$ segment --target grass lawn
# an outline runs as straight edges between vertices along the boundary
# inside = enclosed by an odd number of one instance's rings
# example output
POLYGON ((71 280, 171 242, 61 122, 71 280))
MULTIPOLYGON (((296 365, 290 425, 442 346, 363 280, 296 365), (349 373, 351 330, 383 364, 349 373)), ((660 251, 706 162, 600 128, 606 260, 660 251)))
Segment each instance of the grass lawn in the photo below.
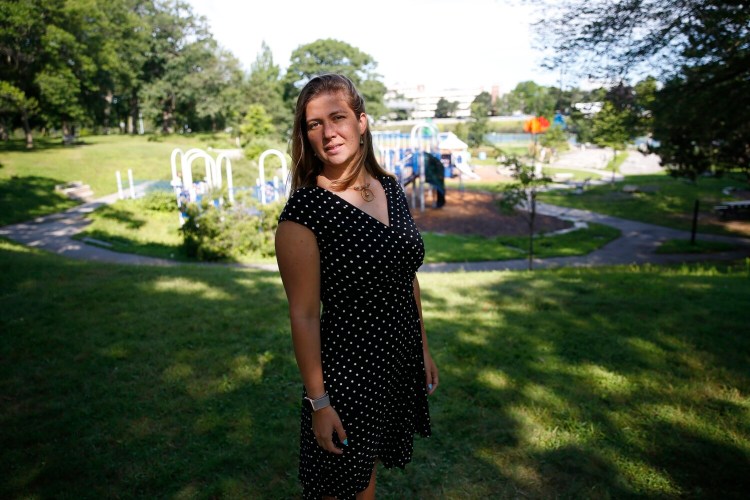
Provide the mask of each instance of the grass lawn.
MULTIPOLYGON (((99 208, 88 217, 93 221, 87 228, 74 237, 90 244, 107 243, 104 247, 115 251, 183 261, 189 261, 182 246, 182 237, 178 230, 177 211, 167 212, 149 209, 144 199, 132 200, 121 200, 112 205, 99 208)), ((525 258, 529 240, 525 237, 486 238, 479 236, 442 235, 424 232, 422 236, 425 242, 427 257, 425 262, 467 262, 489 260, 503 260, 525 258)), ((562 235, 536 237, 535 242, 535 256, 542 257, 584 255, 604 245, 620 235, 619 231, 610 227, 593 224, 589 228, 562 235)), ((273 263, 276 259, 255 255, 246 255, 239 261, 248 263, 253 262, 273 263)))
MULTIPOLYGON (((527 258, 528 237, 509 237, 487 238, 480 236, 465 236, 429 233, 422 233, 426 251, 425 263, 452 262, 467 262, 497 260, 506 260, 527 258)), ((560 235, 544 236, 535 237, 534 245, 536 257, 542 258, 581 255, 585 255, 601 247, 620 236, 620 231, 612 227, 591 223, 588 228, 560 235)))
POLYGON ((588 187, 582 195, 566 191, 551 191, 540 194, 540 200, 556 205, 578 208, 629 219, 690 231, 695 200, 700 200, 700 211, 698 227, 700 232, 720 234, 741 234, 732 231, 731 226, 723 223, 712 213, 713 206, 723 200, 732 200, 731 196, 722 195, 722 189, 729 186, 747 188, 747 181, 740 177, 728 176, 719 179, 713 178, 702 178, 695 184, 663 175, 628 176, 623 181, 605 185, 588 187), (640 192, 631 194, 621 191, 625 184, 639 186, 640 192))
POLYGON ((704 241, 696 239, 695 244, 691 244, 690 240, 678 240, 667 240, 658 247, 655 252, 658 254, 684 254, 707 253, 719 252, 736 250, 739 246, 728 243, 711 241, 704 241))
MULTIPOLYGON (((73 238, 115 251, 181 261, 195 261, 195 259, 188 257, 183 246, 183 238, 179 230, 179 218, 176 205, 173 210, 165 211, 153 209, 148 205, 148 197, 132 200, 120 200, 111 205, 104 206, 91 213, 88 218, 93 222, 73 238)), ((247 254, 238 259, 241 263, 276 263, 275 257, 266 257, 256 254, 247 254)))
MULTIPOLYGON (((117 192, 115 172, 120 170, 124 184, 127 184, 127 170, 132 168, 135 181, 158 180, 169 180, 171 176, 170 156, 173 149, 178 147, 185 151, 193 147, 234 148, 233 143, 224 135, 199 134, 192 136, 135 136, 119 135, 82 137, 80 145, 64 146, 57 140, 35 139, 36 149, 26 151, 21 141, 16 140, 0 144, 0 225, 25 221, 39 215, 56 212, 77 204, 53 192, 55 184, 78 180, 90 185, 97 197, 117 192)), ((254 162, 244 159, 232 161, 233 174, 235 186, 254 186, 258 170, 254 162)), ((197 160, 193 165, 194 178, 201 179, 205 176, 205 165, 197 160)), ((267 167, 276 165, 277 159, 269 160, 267 167)))
MULTIPOLYGON (((416 440, 414 462, 404 470, 380 470, 379 498, 506 498, 743 497, 750 488, 747 466, 750 460, 750 337, 746 336, 750 280, 746 269, 620 267, 510 273, 467 273, 420 276, 425 318, 434 357, 441 370, 441 387, 431 399, 433 438, 416 440)), ((3 463, 2 498, 299 498, 296 480, 300 383, 291 347, 283 288, 276 273, 213 266, 127 267, 74 261, 0 241, 1 308, 0 313, 0 457, 3 463)))
POLYGON ((572 174, 571 180, 580 181, 584 181, 592 178, 597 179, 601 178, 600 176, 593 174, 589 172, 558 167, 545 166, 543 169, 544 174, 550 177, 554 178, 554 174, 572 174))

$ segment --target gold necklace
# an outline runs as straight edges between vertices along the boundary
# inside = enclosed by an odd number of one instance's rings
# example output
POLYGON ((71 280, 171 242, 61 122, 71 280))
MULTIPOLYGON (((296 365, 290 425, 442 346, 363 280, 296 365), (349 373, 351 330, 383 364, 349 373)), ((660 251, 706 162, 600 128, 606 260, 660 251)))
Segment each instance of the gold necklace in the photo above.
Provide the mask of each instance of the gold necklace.
POLYGON ((366 202, 370 202, 374 200, 375 196, 373 192, 370 188, 370 182, 360 186, 352 186, 351 188, 360 193, 362 197, 366 202))

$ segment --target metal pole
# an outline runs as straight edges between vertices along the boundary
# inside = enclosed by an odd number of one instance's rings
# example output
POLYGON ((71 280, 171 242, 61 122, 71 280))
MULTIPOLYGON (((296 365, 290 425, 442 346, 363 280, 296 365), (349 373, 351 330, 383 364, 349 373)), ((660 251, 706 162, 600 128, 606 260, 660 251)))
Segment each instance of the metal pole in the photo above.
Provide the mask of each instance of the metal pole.
POLYGON ((695 199, 694 210, 692 223, 691 240, 691 245, 696 245, 696 238, 697 224, 699 209, 699 200, 695 199))

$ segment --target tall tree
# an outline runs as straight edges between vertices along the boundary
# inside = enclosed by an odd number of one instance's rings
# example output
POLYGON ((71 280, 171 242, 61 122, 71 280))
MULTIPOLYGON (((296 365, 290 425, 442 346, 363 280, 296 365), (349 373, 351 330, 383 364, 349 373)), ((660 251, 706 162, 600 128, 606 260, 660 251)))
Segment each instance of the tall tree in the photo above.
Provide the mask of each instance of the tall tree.
POLYGON ((747 109, 750 92, 750 5, 747 0, 605 0, 570 0, 562 4, 549 0, 545 6, 545 20, 538 24, 540 39, 555 51, 548 64, 576 70, 579 74, 621 79, 627 75, 641 73, 648 67, 666 84, 656 95, 654 103, 654 137, 662 143, 657 150, 665 164, 674 166, 674 173, 693 177, 711 167, 719 172, 733 168, 750 169, 750 131, 744 121, 737 117, 736 109, 747 109))
POLYGON ((293 107, 301 88, 308 82, 311 77, 324 73, 338 73, 349 77, 365 97, 368 113, 377 118, 386 114, 387 110, 383 102, 383 98, 387 89, 376 72, 377 64, 373 57, 365 53, 345 42, 332 39, 321 39, 299 47, 292 52, 290 63, 284 78, 284 98, 289 106, 293 107))
POLYGON ((259 104, 270 116, 276 131, 286 136, 292 125, 292 112, 290 107, 285 104, 283 98, 284 89, 280 74, 280 67, 274 63, 272 52, 269 46, 263 41, 260 51, 251 67, 246 90, 247 102, 251 104, 259 104))
POLYGON ((458 102, 453 101, 449 101, 441 96, 436 105, 435 116, 437 118, 448 118, 454 114, 458 107, 458 102))
POLYGON ((477 147, 484 143, 484 137, 488 130, 489 116, 491 112, 491 96, 486 92, 482 92, 475 97, 470 107, 471 111, 468 138, 469 145, 473 147, 477 147))

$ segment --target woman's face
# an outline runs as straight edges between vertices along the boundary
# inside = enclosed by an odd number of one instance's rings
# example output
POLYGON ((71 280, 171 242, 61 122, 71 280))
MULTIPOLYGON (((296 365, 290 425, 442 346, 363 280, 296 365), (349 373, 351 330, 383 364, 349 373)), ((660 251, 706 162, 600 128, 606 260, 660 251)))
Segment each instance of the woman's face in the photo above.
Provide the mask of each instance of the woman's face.
POLYGON ((358 153, 360 146, 360 137, 365 133, 367 125, 367 116, 363 113, 357 116, 350 106, 342 93, 324 93, 310 100, 306 106, 306 127, 308 138, 316 155, 326 167, 345 168, 350 166, 358 153))

